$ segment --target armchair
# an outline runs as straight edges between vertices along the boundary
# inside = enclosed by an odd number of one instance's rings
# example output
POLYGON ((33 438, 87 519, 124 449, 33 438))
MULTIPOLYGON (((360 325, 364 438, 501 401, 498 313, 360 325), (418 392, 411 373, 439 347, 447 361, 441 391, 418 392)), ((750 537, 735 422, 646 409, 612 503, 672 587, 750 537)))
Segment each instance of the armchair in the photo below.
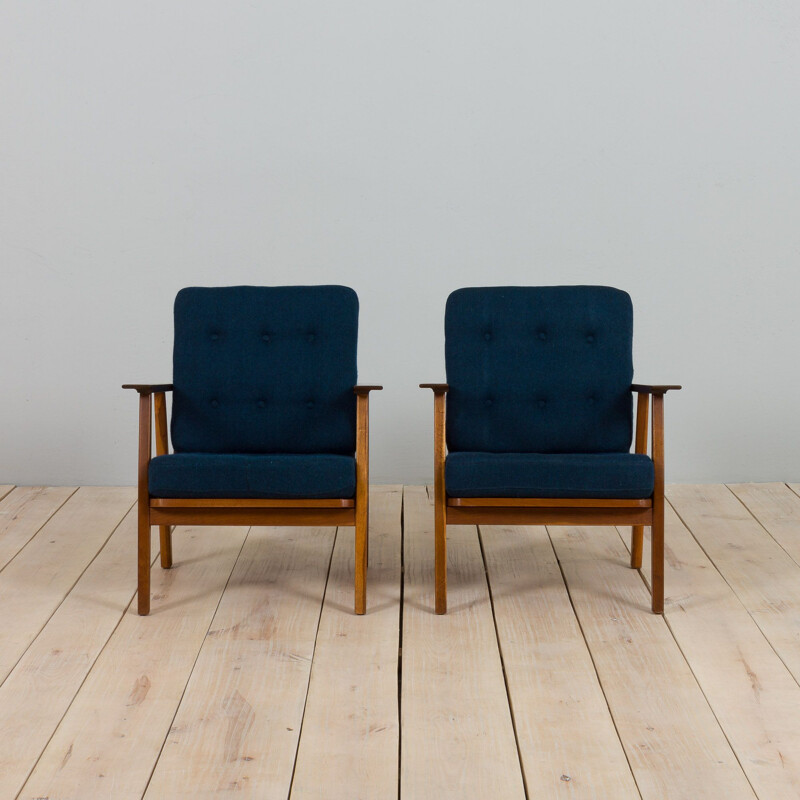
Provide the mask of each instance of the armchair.
POLYGON ((368 408, 370 391, 383 387, 356 385, 358 301, 355 291, 342 286, 268 287, 237 286, 218 288, 185 288, 177 294, 174 311, 173 384, 125 384, 139 393, 138 531, 138 612, 146 616, 150 609, 150 527, 159 525, 162 568, 172 567, 172 525, 330 525, 355 527, 355 613, 365 614, 368 547, 368 408), (170 455, 165 392, 173 392, 171 434, 173 451, 170 455), (156 458, 151 457, 153 409, 155 413, 156 458))
POLYGON ((629 295, 615 288, 592 286, 467 288, 454 291, 447 300, 445 319, 447 384, 420 384, 434 393, 435 611, 446 614, 446 524, 632 525, 631 568, 641 568, 644 525, 652 528, 652 612, 662 614, 664 590, 664 458, 663 403, 665 393, 681 386, 632 384, 632 305, 629 295), (634 453, 630 452, 633 429, 632 392, 638 395, 634 453), (651 450, 647 455, 648 413, 652 401, 651 450))

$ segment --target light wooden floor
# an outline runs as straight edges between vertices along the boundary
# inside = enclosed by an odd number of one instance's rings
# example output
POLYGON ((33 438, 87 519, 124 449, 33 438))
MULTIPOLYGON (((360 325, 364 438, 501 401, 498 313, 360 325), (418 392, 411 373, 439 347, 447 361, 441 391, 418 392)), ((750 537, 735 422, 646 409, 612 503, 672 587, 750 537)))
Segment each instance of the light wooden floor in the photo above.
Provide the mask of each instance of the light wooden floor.
POLYGON ((430 493, 423 487, 373 487, 368 615, 352 615, 353 529, 186 528, 175 531, 175 568, 153 568, 153 614, 145 619, 135 615, 135 494, 132 488, 0 488, 0 799, 233 797, 343 800, 575 798, 679 800, 800 797, 800 487, 781 484, 670 486, 667 522, 666 614, 659 618, 648 613, 647 568, 641 575, 627 567, 629 531, 606 528, 449 528, 449 614, 438 618, 432 612, 433 514, 430 493))

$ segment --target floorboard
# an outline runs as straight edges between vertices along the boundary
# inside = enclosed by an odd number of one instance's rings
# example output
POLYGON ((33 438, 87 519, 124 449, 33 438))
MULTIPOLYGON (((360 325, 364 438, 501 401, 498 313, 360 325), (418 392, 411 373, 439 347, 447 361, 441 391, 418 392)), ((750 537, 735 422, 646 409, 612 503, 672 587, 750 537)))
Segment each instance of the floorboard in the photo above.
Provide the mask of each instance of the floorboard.
POLYGON ((288 796, 302 718, 321 606, 336 528, 267 528, 252 528, 208 632, 147 792, 146 798, 208 798, 226 794, 270 800, 288 796))
POLYGON ((796 564, 800 564, 800 497, 784 483, 766 483, 764 484, 735 484, 728 486, 738 498, 769 533, 792 558, 796 564))
MULTIPOLYGON (((797 800, 800 791, 800 689, 739 600, 672 509, 668 507, 666 513, 665 618, 757 795, 770 800, 797 800)), ((643 572, 649 580, 649 536, 645 536, 643 572)), ((630 528, 620 532, 628 539, 630 528)))
POLYGON ((136 500, 133 488, 84 487, 78 490, 38 532, 0 574, 0 617, 3 621, 0 631, 0 682, 2 682, 63 600, 136 500))
POLYGON ((596 674, 592 659, 574 613, 545 527, 503 527, 481 526, 480 530, 495 613, 498 634, 528 794, 532 798, 590 798, 594 800, 634 798, 640 797, 596 674))
POLYGON ((448 614, 439 616, 434 613, 433 582, 433 504, 425 487, 406 487, 404 494, 404 585, 401 729, 401 797, 416 800, 457 798, 461 800, 495 798, 514 800, 525 797, 520 764, 502 670, 487 583, 476 528, 472 526, 450 526, 448 530, 448 614))
MULTIPOLYGON (((75 487, 21 487, 7 493, 0 503, 0 571, 6 566, 75 491, 75 487)), ((2 489, 7 487, 0 487, 0 495, 3 495, 2 489)))
POLYGON ((433 614, 433 506, 425 487, 372 487, 368 614, 353 615, 353 530, 348 528, 179 528, 175 532, 175 568, 162 571, 157 560, 157 528, 153 537, 152 612, 148 618, 135 614, 136 544, 135 492, 130 488, 0 487, 0 798, 91 800, 227 796, 295 800, 531 800, 535 798, 787 800, 800 797, 800 484, 668 486, 665 616, 649 613, 649 539, 646 533, 643 570, 628 568, 630 528, 451 526, 448 532, 449 612, 444 617, 433 614))
POLYGON ((398 793, 399 737, 398 659, 401 574, 401 519, 402 487, 372 487, 370 501, 370 530, 367 615, 360 617, 353 615, 354 528, 339 528, 321 617, 293 785, 290 800, 392 800, 398 793))
POLYGON ((800 684, 800 567, 727 487, 719 485, 675 485, 668 488, 668 498, 682 520, 731 587, 795 678, 800 684))
POLYGON ((753 792, 690 669, 662 617, 649 612, 649 595, 637 571, 628 568, 629 557, 614 527, 548 527, 549 533, 566 579, 570 595, 643 800, 701 800, 754 798, 753 792))
MULTIPOLYGON (((136 512, 134 508, 126 517, 30 646, 0 688, 0 759, 0 798, 11 798, 16 796, 95 662, 97 657, 120 621, 136 590, 136 512)), ((158 554, 158 536, 155 528, 153 551, 158 554)))
POLYGON ((163 746, 201 646, 247 533, 245 528, 177 528, 174 534, 174 567, 169 570, 154 567, 151 582, 153 601, 150 616, 140 618, 132 604, 92 669, 19 796, 25 800, 86 800, 93 797, 126 800, 142 797, 163 746))

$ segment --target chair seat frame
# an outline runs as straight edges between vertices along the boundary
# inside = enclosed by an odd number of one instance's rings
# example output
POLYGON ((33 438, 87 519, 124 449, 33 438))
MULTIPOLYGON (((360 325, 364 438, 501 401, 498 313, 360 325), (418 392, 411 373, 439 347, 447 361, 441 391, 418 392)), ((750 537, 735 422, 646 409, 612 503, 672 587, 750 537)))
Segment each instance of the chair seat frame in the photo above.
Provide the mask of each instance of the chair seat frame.
POLYGON ((636 454, 648 454, 648 418, 653 418, 650 427, 651 455, 655 471, 654 489, 651 497, 641 499, 593 498, 511 498, 507 497, 461 498, 447 496, 445 482, 446 442, 446 396, 449 389, 448 384, 420 384, 420 388, 432 389, 434 396, 434 502, 435 526, 435 612, 444 615, 447 609, 447 565, 446 532, 447 524, 544 525, 632 525, 630 568, 641 569, 644 527, 651 527, 651 597, 653 614, 663 614, 664 591, 664 395, 671 390, 679 390, 682 386, 633 384, 630 389, 637 394, 635 449, 636 454))
POLYGON ((312 499, 255 499, 221 498, 196 499, 151 497, 149 491, 149 466, 152 455, 153 425, 154 421, 156 455, 166 455, 169 451, 169 442, 165 393, 173 389, 172 384, 124 384, 123 388, 136 390, 139 395, 138 514, 138 614, 147 616, 150 612, 151 526, 158 525, 160 534, 160 560, 162 568, 168 569, 173 566, 172 531, 174 525, 194 525, 231 526, 250 525, 273 526, 351 526, 355 528, 355 614, 366 614, 366 599, 369 531, 369 394, 384 387, 358 385, 353 388, 356 398, 356 485, 355 498, 312 499))

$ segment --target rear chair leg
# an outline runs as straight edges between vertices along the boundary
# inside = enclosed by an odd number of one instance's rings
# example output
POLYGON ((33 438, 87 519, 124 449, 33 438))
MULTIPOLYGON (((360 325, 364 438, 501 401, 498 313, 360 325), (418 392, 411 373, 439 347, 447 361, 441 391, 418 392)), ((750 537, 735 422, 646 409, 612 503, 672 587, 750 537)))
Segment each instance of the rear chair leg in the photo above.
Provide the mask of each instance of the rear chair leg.
POLYGON ((172 547, 172 526, 163 525, 159 526, 160 538, 160 546, 161 566, 165 569, 171 568, 173 564, 172 547))
POLYGON ((644 526, 632 526, 631 551, 631 557, 630 566, 634 569, 640 569, 642 565, 643 549, 643 540, 644 526))

